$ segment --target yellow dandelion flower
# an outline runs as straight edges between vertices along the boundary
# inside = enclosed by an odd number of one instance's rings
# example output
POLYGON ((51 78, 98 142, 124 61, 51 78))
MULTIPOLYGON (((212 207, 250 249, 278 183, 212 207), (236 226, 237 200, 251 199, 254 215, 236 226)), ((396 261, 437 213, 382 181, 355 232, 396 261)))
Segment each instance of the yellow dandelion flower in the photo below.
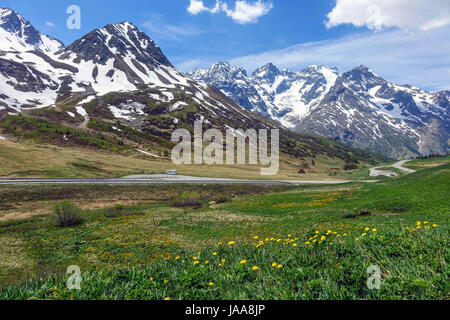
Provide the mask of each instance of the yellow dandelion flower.
POLYGON ((255 241, 256 240, 260 238, 258 236, 254 236, 255 241))
POLYGON ((177 256, 175 259, 175 260, 179 260, 180 258, 180 256, 177 256))
POLYGON ((280 264, 276 267, 279 269, 283 268, 283 265, 280 264))
POLYGON ((210 286, 214 286, 214 282, 210 282, 209 285, 210 286))
POLYGON ((230 246, 235 244, 237 242, 233 241, 231 241, 227 244, 229 245, 230 245, 230 246))
POLYGON ((197 259, 195 262, 194 260, 194 265, 198 265, 200 263, 197 259))
POLYGON ((296 242, 295 244, 294 242, 293 247, 297 247, 298 246, 296 242))
POLYGON ((215 252, 214 251, 213 256, 217 256, 217 252, 215 252))
POLYGON ((306 245, 310 245, 311 243, 309 241, 304 244, 306 245))
POLYGON ((164 298, 165 301, 169 301, 170 299, 170 297, 168 297, 164 298))
POLYGON ((375 228, 371 230, 373 231, 372 232, 376 233, 377 231, 377 229, 375 228))
POLYGON ((344 233, 343 236, 346 237, 349 235, 346 233, 344 233))
POLYGON ((168 280, 164 280, 164 284, 167 284, 169 281, 168 280))
POLYGON ((323 235, 320 240, 323 241, 327 240, 326 239, 325 235, 324 237, 323 235))
POLYGON ((255 271, 259 270, 259 267, 258 266, 254 266, 253 265, 252 270, 255 271))
POLYGON ((370 229, 371 228, 367 227, 365 229, 366 232, 370 231, 370 229))
POLYGON ((315 231, 315 232, 317 235, 321 233, 319 231, 315 231))
POLYGON ((359 238, 355 238, 355 241, 359 241, 359 238))
POLYGON ((149 280, 152 281, 155 279, 152 277, 151 276, 149 280))
POLYGON ((221 262, 224 263, 227 261, 224 259, 222 259, 221 262))
POLYGON ((247 260, 244 260, 240 261, 240 264, 246 264, 247 262, 247 260))
POLYGON ((218 266, 221 267, 224 265, 221 263, 219 263, 218 266))
POLYGON ((435 228, 439 226, 436 224, 431 225, 435 228))
POLYGON ((362 235, 363 237, 368 235, 366 234, 368 233, 363 233, 362 235))
POLYGON ((274 262, 273 264, 272 262, 272 267, 277 267, 278 264, 274 262))
POLYGON ((205 264, 209 264, 209 261, 205 261, 205 264))
POLYGON ((220 246, 224 243, 221 242, 219 242, 218 245, 220 246))

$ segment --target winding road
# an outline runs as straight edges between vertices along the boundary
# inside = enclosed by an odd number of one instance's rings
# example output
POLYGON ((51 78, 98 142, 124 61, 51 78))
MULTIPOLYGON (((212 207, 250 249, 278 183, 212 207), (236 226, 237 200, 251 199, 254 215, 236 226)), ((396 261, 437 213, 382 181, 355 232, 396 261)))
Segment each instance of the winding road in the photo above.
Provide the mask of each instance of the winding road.
POLYGON ((406 173, 413 173, 417 171, 403 167, 403 165, 410 161, 406 160, 402 160, 390 166, 381 166, 373 168, 370 169, 370 177, 376 177, 383 176, 394 177, 398 175, 394 172, 389 170, 379 170, 382 168, 388 168, 390 167, 398 169, 406 173))
MULTIPOLYGON (((0 185, 84 185, 98 185, 102 184, 111 185, 127 185, 150 184, 245 184, 266 185, 270 184, 287 185, 338 185, 353 182, 353 180, 244 180, 208 178, 197 177, 177 175, 178 176, 162 175, 137 175, 120 178, 111 179, 105 178, 87 178, 75 179, 61 178, 39 179, 0 179, 0 185)), ((379 170, 379 168, 385 168, 390 166, 370 168, 370 177, 385 176, 391 176, 396 174, 391 171, 379 170)), ((408 161, 401 161, 391 166, 407 173, 412 173, 416 171, 402 167, 408 161)), ((375 181, 364 181, 367 182, 377 182, 375 181)))

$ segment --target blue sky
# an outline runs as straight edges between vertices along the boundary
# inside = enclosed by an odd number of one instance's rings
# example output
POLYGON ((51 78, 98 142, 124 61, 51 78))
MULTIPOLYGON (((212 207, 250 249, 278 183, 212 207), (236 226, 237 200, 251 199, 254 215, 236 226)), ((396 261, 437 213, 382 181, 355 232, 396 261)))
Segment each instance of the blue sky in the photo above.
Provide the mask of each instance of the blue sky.
POLYGON ((220 60, 226 60, 245 68, 250 72, 269 61, 280 67, 298 71, 310 64, 324 64, 338 67, 342 73, 360 64, 365 64, 387 79, 402 84, 407 83, 430 90, 450 89, 450 0, 425 1, 421 0, 313 0, 309 1, 295 0, 152 0, 148 1, 136 0, 98 0, 94 1, 78 0, 15 0, 0 2, 0 7, 10 7, 20 13, 42 32, 46 33, 68 44, 92 30, 110 23, 125 21, 133 22, 155 40, 175 66, 184 71, 197 67, 205 67, 220 60), (73 3, 81 8, 81 30, 70 30, 66 28, 66 8, 73 3))

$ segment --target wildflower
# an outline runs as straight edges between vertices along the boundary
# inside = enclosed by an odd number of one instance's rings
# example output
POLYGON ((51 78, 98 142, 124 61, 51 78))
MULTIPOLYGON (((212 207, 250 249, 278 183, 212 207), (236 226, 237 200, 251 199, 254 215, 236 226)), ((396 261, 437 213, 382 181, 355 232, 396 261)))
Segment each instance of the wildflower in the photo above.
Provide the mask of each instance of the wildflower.
POLYGON ((347 233, 344 233, 343 236, 346 237, 348 236, 347 233))
POLYGON ((277 267, 278 264, 274 262, 273 264, 272 262, 272 267, 277 267))
POLYGON ((425 221, 424 224, 429 224, 429 221, 425 221))
POLYGON ((304 244, 306 245, 310 245, 311 243, 309 241, 304 244))
POLYGON ((217 252, 215 252, 214 251, 213 256, 217 256, 217 252))
POLYGON ((368 235, 366 234, 368 233, 363 233, 362 235, 363 237, 368 235))
POLYGON ((334 245, 334 243, 332 242, 330 242, 329 245, 334 245))
POLYGON ((164 284, 167 284, 169 281, 168 280, 164 280, 164 284))
POLYGON ((237 242, 233 241, 231 241, 227 244, 231 246, 235 244, 237 242))
POLYGON ((198 265, 200 263, 197 259, 195 262, 194 260, 194 265, 198 265))
POLYGON ((195 256, 194 255, 193 260, 197 260, 199 259, 195 256))
POLYGON ((224 259, 222 259, 221 262, 224 263, 227 261, 224 259))
POLYGON ((287 236, 290 238, 293 236, 290 234, 287 236))
POLYGON ((224 243, 221 242, 219 242, 218 245, 220 246, 224 243))
POLYGON ((210 282, 209 285, 209 286, 213 286, 214 284, 214 282, 210 282))
POLYGON ((317 235, 321 233, 319 231, 315 231, 315 232, 317 235))
POLYGON ((259 267, 257 266, 253 266, 252 270, 255 271, 259 270, 259 267))
POLYGON ((169 301, 170 299, 170 297, 168 297, 164 298, 165 301, 169 301))
POLYGON ((323 235, 320 240, 323 241, 327 240, 326 239, 325 235, 324 237, 323 235))
POLYGON ((152 277, 151 276, 149 280, 151 281, 154 281, 154 278, 152 277))
POLYGON ((243 260, 239 263, 242 264, 246 264, 247 262, 247 260, 243 260))
POLYGON ((254 237, 255 241, 256 240, 260 238, 257 236, 254 237))
POLYGON ((280 264, 276 267, 279 269, 283 268, 283 265, 280 264))
POLYGON ((434 227, 432 228, 435 228, 439 226, 436 224, 431 225, 434 227))
POLYGON ((205 264, 209 264, 209 261, 205 261, 205 264))
POLYGON ((175 260, 179 260, 180 258, 180 256, 177 256, 175 259, 175 260))
POLYGON ((370 231, 370 229, 371 228, 367 227, 365 229, 366 232, 370 231))
POLYGON ((359 241, 359 238, 355 238, 355 241, 359 241))
POLYGON ((219 263, 218 266, 221 267, 224 265, 221 263, 219 263))
POLYGON ((296 242, 295 244, 294 242, 293 247, 297 247, 298 246, 296 242))
POLYGON ((377 232, 377 229, 375 228, 371 231, 375 233, 377 232))

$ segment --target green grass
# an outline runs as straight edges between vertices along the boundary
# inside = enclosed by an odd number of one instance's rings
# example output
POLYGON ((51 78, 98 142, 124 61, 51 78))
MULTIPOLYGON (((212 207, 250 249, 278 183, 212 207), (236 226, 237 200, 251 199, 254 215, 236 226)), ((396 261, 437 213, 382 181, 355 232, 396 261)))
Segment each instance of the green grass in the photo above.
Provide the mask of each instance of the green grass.
POLYGON ((121 208, 85 211, 83 225, 61 229, 56 228, 46 216, 0 225, 0 243, 6 243, 6 239, 17 239, 21 243, 9 245, 15 248, 14 254, 1 254, 2 263, 14 259, 26 262, 27 270, 36 270, 27 277, 20 273, 20 267, 10 268, 0 292, 0 299, 176 299, 449 299, 449 201, 450 163, 391 180, 374 184, 354 184, 343 186, 314 186, 292 189, 270 194, 241 196, 223 204, 210 206, 205 204, 224 191, 218 189, 208 195, 203 194, 204 207, 184 209, 172 208, 169 201, 160 201, 121 208), (64 286, 68 276, 63 274, 69 265, 81 266, 83 281, 81 291, 70 291, 64 286), (380 266, 382 273, 382 285, 380 290, 367 290, 367 267, 373 264, 380 266), (362 211, 369 211, 371 215, 350 219, 345 217, 358 214, 362 211))

